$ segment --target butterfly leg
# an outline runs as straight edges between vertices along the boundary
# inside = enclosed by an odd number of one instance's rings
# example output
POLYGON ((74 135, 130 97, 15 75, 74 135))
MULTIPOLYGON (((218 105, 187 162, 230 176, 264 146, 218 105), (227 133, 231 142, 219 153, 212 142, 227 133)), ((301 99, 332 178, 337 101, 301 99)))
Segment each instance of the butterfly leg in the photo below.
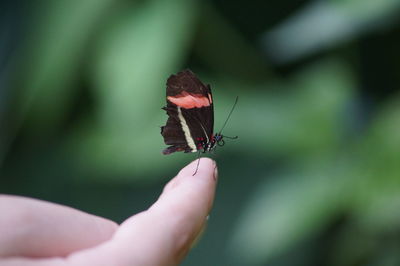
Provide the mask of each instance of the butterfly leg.
POLYGON ((197 162, 196 170, 195 171, 192 176, 193 176, 197 173, 200 161, 200 155, 201 151, 198 151, 197 162))

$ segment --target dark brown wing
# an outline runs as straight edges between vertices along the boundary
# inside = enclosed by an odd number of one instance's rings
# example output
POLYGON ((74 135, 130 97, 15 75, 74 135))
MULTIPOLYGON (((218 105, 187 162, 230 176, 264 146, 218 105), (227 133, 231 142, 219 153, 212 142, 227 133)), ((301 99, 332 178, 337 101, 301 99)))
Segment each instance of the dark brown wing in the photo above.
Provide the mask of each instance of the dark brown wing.
POLYGON ((168 118, 166 125, 161 127, 161 134, 164 138, 164 142, 168 145, 173 145, 163 150, 163 154, 169 154, 178 151, 190 152, 193 150, 188 145, 180 122, 178 117, 177 108, 169 106, 162 108, 167 112, 168 118))
MULTIPOLYGON (((184 114, 192 117, 193 122, 197 122, 201 124, 206 130, 208 136, 211 136, 213 132, 214 119, 213 106, 213 102, 211 90, 209 85, 206 85, 198 79, 196 75, 192 71, 188 70, 184 70, 175 75, 171 75, 167 81, 167 98, 181 95, 185 95, 187 93, 196 97, 201 97, 205 103, 203 106, 198 105, 195 107, 189 105, 181 104, 177 103, 178 107, 180 105, 184 112, 184 114)), ((189 123, 196 128, 200 126, 192 125, 196 123, 189 123)), ((167 103, 171 103, 171 101, 167 101, 167 103)))
POLYGON ((175 75, 170 76, 167 81, 167 96, 173 96, 181 94, 184 91, 195 94, 207 95, 209 92, 209 88, 197 78, 197 76, 190 70, 187 69, 180 72, 175 75))
POLYGON ((198 143, 211 141, 213 130, 214 119, 213 108, 213 102, 210 86, 207 86, 198 79, 194 73, 189 70, 185 70, 175 75, 171 75, 167 81, 167 106, 163 109, 166 110, 169 117, 166 125, 162 129, 162 133, 165 143, 172 146, 164 150, 164 154, 168 154, 177 151, 194 152, 201 148, 198 143))

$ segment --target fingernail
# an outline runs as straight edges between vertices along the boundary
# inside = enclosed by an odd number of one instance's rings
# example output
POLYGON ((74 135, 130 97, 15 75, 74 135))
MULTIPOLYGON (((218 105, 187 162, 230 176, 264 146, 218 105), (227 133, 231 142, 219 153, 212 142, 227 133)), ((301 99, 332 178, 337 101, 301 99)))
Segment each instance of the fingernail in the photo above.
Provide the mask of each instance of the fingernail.
POLYGON ((218 178, 218 169, 216 164, 215 163, 214 174, 214 180, 216 181, 218 178))

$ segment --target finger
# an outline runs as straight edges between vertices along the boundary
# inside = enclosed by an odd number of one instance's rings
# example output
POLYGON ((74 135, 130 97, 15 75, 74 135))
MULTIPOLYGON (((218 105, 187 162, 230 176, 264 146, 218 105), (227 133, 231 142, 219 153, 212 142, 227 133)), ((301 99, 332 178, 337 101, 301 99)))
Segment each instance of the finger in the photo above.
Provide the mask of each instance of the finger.
POLYGON ((118 226, 112 221, 82 212, 72 208, 35 199, 8 195, 0 195, 0 257, 22 256, 25 257, 40 257, 65 256, 75 251, 95 246, 111 238, 118 226))
POLYGON ((196 168, 197 162, 193 162, 183 169, 179 173, 166 187, 156 203, 148 210, 130 218, 121 225, 112 240, 93 249, 77 253, 68 258, 69 262, 85 265, 101 265, 129 265, 173 265, 179 263, 188 250, 204 224, 213 202, 216 185, 215 164, 211 159, 202 158, 196 175, 192 176, 196 168))

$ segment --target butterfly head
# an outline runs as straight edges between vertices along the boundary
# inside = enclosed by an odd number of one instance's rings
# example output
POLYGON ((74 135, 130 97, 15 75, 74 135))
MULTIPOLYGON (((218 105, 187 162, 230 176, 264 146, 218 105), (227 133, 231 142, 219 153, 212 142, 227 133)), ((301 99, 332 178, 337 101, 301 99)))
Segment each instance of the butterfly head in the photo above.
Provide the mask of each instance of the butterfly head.
POLYGON ((222 146, 224 146, 225 142, 223 139, 223 135, 218 133, 214 136, 213 143, 214 141, 214 145, 213 145, 215 148, 215 145, 222 146))
POLYGON ((225 142, 223 138, 225 137, 222 134, 218 133, 214 135, 213 136, 211 141, 208 145, 207 151, 211 151, 215 149, 217 145, 218 146, 224 146, 225 142))

